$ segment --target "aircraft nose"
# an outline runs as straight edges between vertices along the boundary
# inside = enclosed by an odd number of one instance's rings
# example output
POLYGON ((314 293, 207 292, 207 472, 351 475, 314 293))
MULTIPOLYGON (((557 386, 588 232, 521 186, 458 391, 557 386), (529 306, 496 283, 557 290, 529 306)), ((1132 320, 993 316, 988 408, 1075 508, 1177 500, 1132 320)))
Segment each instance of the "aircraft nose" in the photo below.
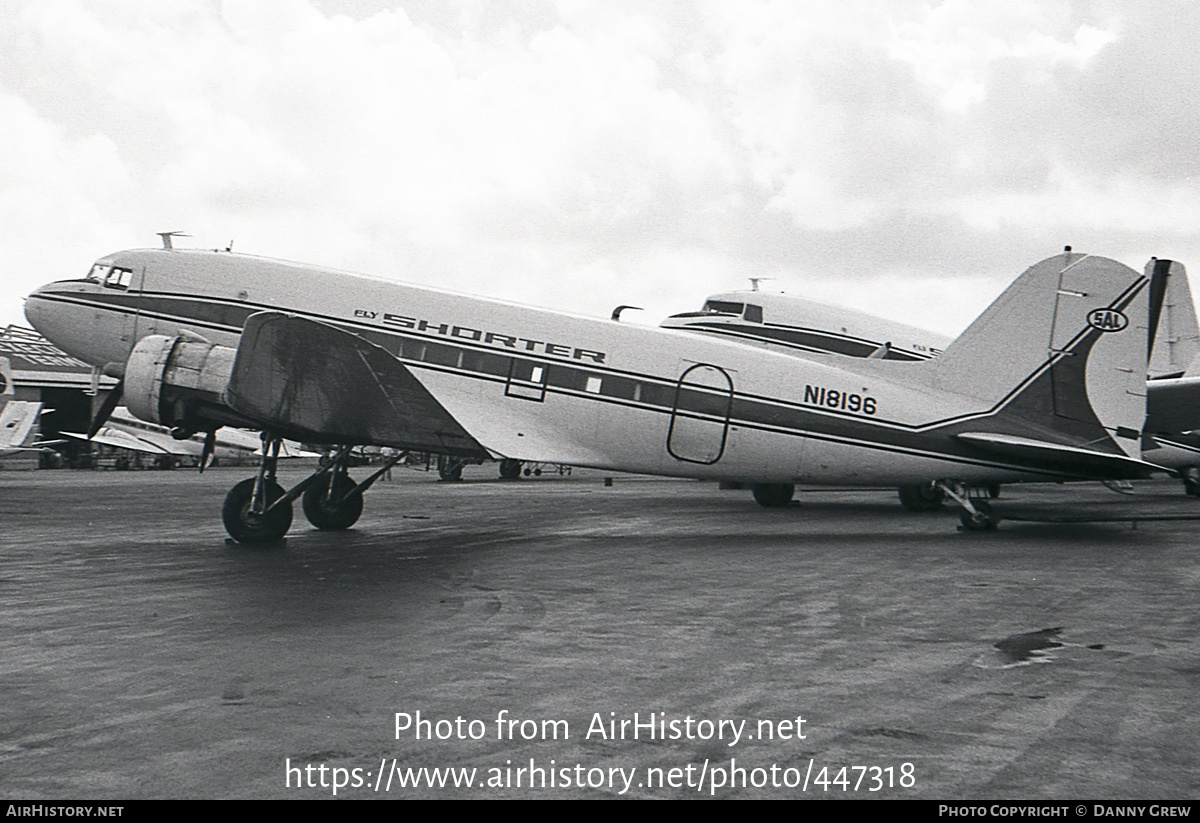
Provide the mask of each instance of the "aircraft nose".
POLYGON ((71 295, 64 292, 64 284, 50 283, 35 290, 25 299, 24 314, 30 325, 47 340, 70 355, 92 363, 89 349, 90 335, 97 323, 92 313, 83 305, 70 299, 71 295))
POLYGON ((45 293, 46 287, 41 287, 33 292, 25 299, 24 312, 26 318, 30 325, 42 335, 47 336, 46 332, 43 327, 47 322, 48 318, 47 311, 47 301, 45 293))
POLYGON ((53 282, 34 290, 25 300, 25 317, 38 333, 50 342, 54 342, 54 337, 61 335, 60 312, 54 312, 53 301, 50 291, 53 287, 53 282))

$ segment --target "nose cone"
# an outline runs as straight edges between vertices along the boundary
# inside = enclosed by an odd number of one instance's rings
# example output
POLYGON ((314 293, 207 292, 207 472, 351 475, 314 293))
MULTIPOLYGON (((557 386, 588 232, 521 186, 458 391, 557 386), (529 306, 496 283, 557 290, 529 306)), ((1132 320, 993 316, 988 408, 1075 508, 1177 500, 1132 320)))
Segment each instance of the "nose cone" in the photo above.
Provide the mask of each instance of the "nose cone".
POLYGON ((25 316, 31 326, 45 337, 53 342, 52 334, 54 319, 50 306, 51 300, 47 291, 52 286, 44 286, 32 292, 26 299, 24 309, 25 316))
POLYGON ((53 344, 71 356, 94 365, 104 365, 105 353, 96 351, 94 344, 99 325, 96 312, 80 299, 85 295, 72 293, 78 284, 71 281, 48 284, 36 290, 26 298, 24 310, 26 318, 32 327, 53 344))

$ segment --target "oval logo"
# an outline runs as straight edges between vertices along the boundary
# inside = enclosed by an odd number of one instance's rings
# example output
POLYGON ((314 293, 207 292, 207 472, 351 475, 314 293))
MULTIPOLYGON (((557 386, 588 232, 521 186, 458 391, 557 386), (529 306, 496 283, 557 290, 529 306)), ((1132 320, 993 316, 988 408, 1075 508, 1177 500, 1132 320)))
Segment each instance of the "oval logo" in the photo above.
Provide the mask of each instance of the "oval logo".
POLYGON ((1126 328, 1129 322, 1127 316, 1118 310, 1105 308, 1092 310, 1087 317, 1088 324, 1102 332, 1117 332, 1126 328))

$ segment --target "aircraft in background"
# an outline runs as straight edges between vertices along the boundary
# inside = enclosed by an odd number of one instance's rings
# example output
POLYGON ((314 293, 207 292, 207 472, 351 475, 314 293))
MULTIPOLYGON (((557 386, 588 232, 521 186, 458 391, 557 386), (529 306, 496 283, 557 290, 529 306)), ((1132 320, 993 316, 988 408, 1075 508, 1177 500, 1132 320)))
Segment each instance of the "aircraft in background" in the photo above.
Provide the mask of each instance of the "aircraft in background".
POLYGON ((825 353, 865 358, 911 361, 926 360, 941 353, 953 338, 856 310, 791 295, 753 290, 740 290, 709 295, 700 311, 672 315, 662 321, 661 327, 699 332, 731 340, 767 346, 785 352, 800 354, 825 353))
POLYGON ((37 424, 43 411, 43 404, 39 402, 14 400, 15 390, 10 359, 0 356, 0 457, 8 456, 24 452, 45 452, 54 451, 48 447, 64 441, 36 441, 37 424))
MULTIPOLYGON (((673 315, 661 322, 664 328, 682 329, 798 354, 826 353, 854 357, 912 361, 937 357, 954 338, 852 309, 781 293, 762 292, 755 289, 724 292, 707 296, 701 310, 673 315)), ((1200 434, 1190 429, 1200 427, 1196 411, 1200 398, 1200 330, 1185 267, 1170 261, 1151 261, 1160 268, 1163 294, 1148 363, 1148 412, 1143 443, 1144 454, 1156 464, 1178 470, 1188 494, 1200 496, 1200 434)), ((899 488, 901 502, 912 511, 929 511, 939 508, 943 499, 931 483, 899 488)))
POLYGON ((275 542, 291 527, 293 501, 301 497, 305 515, 316 528, 347 529, 362 514, 362 494, 392 463, 356 484, 345 469, 351 447, 367 444, 461 456, 548 462, 648 474, 748 482, 762 506, 787 505, 797 484, 904 485, 939 478, 936 486, 963 508, 962 521, 969 530, 996 526, 987 502, 970 500, 966 487, 1017 481, 1141 478, 1164 469, 1141 458, 1148 334, 1161 309, 1163 269, 1151 263, 1144 275, 1110 259, 1066 252, 1030 267, 939 357, 921 362, 788 354, 680 331, 621 324, 233 253, 163 249, 121 251, 99 259, 86 278, 47 284, 26 300, 26 316, 36 329, 66 352, 122 379, 115 392, 138 418, 189 434, 231 425, 267 431, 271 447, 257 474, 231 488, 222 510, 225 527, 238 542, 275 542), (290 491, 276 483, 275 460, 282 437, 337 446, 333 457, 290 491))
MULTIPOLYGON (((118 406, 94 435, 90 437, 85 433, 61 432, 66 437, 150 455, 162 466, 173 467, 181 460, 188 460, 200 464, 207 461, 204 435, 195 435, 182 439, 175 438, 168 427, 143 421, 130 414, 126 408, 118 406)), ((257 433, 231 428, 223 428, 217 432, 210 456, 217 459, 245 457, 262 454, 262 439, 257 433)), ((280 457, 320 457, 320 453, 304 451, 297 442, 285 441, 280 448, 280 457)))

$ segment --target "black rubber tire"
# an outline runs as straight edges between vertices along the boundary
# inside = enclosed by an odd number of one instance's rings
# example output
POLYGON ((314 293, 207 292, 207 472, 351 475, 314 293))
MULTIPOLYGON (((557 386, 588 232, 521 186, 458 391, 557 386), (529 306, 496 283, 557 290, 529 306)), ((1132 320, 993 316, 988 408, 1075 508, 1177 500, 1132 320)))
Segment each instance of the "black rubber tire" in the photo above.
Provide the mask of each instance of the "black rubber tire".
MULTIPOLYGON (((331 505, 328 501, 328 478, 318 478, 305 491, 302 497, 302 508, 306 518, 315 527, 322 530, 345 530, 354 525, 362 514, 364 503, 362 493, 350 495, 336 505, 331 505)), ((338 474, 333 478, 332 498, 338 500, 348 494, 356 485, 348 475, 338 474)))
POLYGON ((522 467, 522 461, 515 459, 501 459, 499 467, 499 475, 501 479, 508 480, 515 480, 520 478, 522 467))
POLYGON ((756 502, 761 506, 771 508, 788 506, 794 497, 795 488, 794 484, 753 484, 753 495, 756 502))
POLYGON ((971 500, 972 504, 979 514, 973 515, 965 509, 961 511, 960 520, 964 529, 970 531, 995 531, 999 522, 993 515, 991 507, 986 501, 978 500, 971 500))
POLYGON ((460 459, 441 454, 438 459, 438 471, 440 479, 444 481, 460 481, 462 478, 462 473, 464 464, 460 459))
MULTIPOLYGON (((250 478, 237 484, 226 494, 222 509, 222 520, 229 535, 237 542, 251 544, 275 543, 281 540, 290 528, 293 518, 293 510, 290 504, 277 507, 261 516, 250 514, 255 478, 250 478)), ((277 483, 266 481, 266 499, 269 504, 286 495, 285 491, 277 483)))
POLYGON ((927 483, 927 484, 899 486, 898 491, 899 501, 905 509, 912 512, 931 512, 939 510, 943 503, 945 496, 943 489, 927 483))

